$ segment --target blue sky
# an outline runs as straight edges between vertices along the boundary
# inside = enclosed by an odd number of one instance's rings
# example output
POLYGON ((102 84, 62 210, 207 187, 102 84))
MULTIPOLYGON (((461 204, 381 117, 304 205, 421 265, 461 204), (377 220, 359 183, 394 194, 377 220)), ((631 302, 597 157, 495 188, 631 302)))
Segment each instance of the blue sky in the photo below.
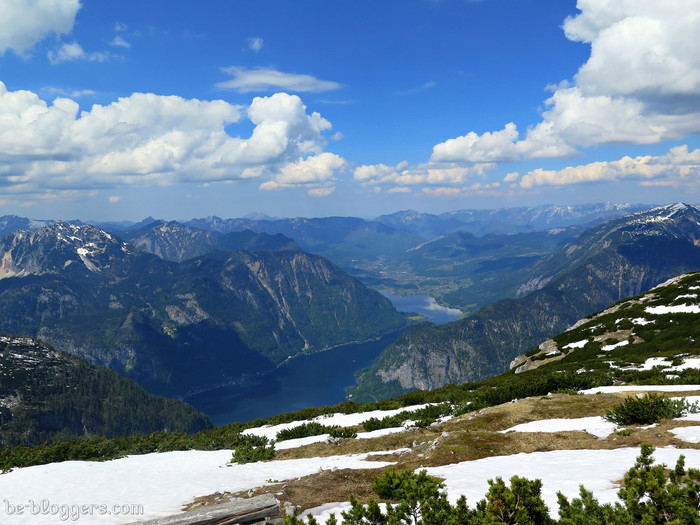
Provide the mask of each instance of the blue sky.
POLYGON ((0 212, 41 218, 138 219, 147 216, 185 219, 210 215, 236 217, 259 211, 275 216, 376 215, 410 208, 427 212, 554 203, 700 201, 698 179, 700 172, 700 56, 695 38, 700 32, 700 4, 695 0, 578 0, 357 0, 143 1, 53 0, 0 0, 0 212))

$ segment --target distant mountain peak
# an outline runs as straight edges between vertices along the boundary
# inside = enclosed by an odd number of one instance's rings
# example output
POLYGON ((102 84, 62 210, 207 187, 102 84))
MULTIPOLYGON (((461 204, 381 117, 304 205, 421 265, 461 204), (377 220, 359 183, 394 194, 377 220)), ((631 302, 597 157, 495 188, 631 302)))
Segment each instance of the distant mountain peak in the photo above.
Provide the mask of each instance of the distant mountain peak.
POLYGON ((92 225, 77 225, 63 221, 58 221, 34 231, 19 230, 0 239, 0 278, 57 273, 76 263, 80 263, 91 272, 98 273, 109 266, 117 253, 128 252, 127 245, 114 236, 92 225))

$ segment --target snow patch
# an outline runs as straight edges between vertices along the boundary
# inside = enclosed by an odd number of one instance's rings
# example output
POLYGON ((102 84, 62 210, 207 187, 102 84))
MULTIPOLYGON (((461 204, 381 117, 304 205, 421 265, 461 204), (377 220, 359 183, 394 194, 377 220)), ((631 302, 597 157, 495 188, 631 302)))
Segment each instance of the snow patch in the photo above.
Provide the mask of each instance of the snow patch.
POLYGON ((624 340, 614 344, 606 345, 601 348, 601 350, 606 351, 611 351, 616 348, 628 345, 629 341, 628 340, 624 340))
MULTIPOLYGON (((507 480, 516 475, 542 480, 542 496, 552 515, 556 515, 558 507, 556 492, 560 491, 570 499, 579 496, 579 485, 583 484, 603 504, 617 501, 617 492, 619 488, 616 484, 633 465, 639 453, 639 448, 625 448, 610 450, 560 450, 548 452, 523 453, 507 456, 498 456, 426 469, 428 474, 444 479, 449 501, 454 504, 461 495, 465 495, 471 507, 484 497, 488 490, 488 480, 500 477, 507 480)), ((686 468, 700 468, 700 450, 688 449, 679 450, 673 447, 658 448, 654 453, 655 462, 673 466, 682 453, 686 458, 686 468)))
POLYGON ((700 443, 700 426, 692 426, 688 427, 681 427, 670 429, 668 431, 674 434, 677 438, 690 443, 700 443))
POLYGON ((588 342, 587 338, 586 340, 570 343, 564 346, 563 349, 570 349, 583 348, 588 342))
POLYGON ((607 421, 597 415, 596 417, 588 417, 568 419, 547 419, 520 424, 499 432, 504 433, 513 431, 530 433, 535 432, 543 432, 548 433, 572 431, 584 431, 596 436, 600 439, 604 439, 617 430, 617 425, 607 421))
POLYGON ((396 415, 403 412, 421 410, 431 404, 423 404, 399 408, 394 410, 378 410, 367 412, 348 414, 342 414, 338 413, 327 415, 319 416, 310 420, 302 420, 270 426, 271 425, 247 429, 242 432, 244 434, 254 435, 267 437, 270 440, 274 440, 279 431, 297 427, 312 421, 328 426, 350 427, 359 425, 371 418, 375 418, 379 419, 396 415))
MULTIPOLYGON (((196 451, 192 450, 132 456, 107 462, 73 461, 16 469, 0 476, 0 492, 2 498, 15 505, 24 505, 31 499, 38 502, 44 500, 57 505, 107 505, 108 509, 116 505, 143 505, 144 515, 109 516, 107 522, 115 524, 147 520, 179 513, 182 507, 197 497, 220 491, 238 492, 265 485, 271 479, 283 481, 331 469, 370 469, 381 468, 394 464, 386 461, 365 461, 371 455, 390 454, 394 451, 376 453, 261 462, 241 465, 229 463, 232 455, 232 450, 208 451, 196 451)), ((57 515, 5 514, 4 505, 0 509, 2 524, 52 524, 57 522, 57 515)), ((105 523, 105 516, 85 515, 80 518, 80 524, 105 523)))
POLYGON ((665 305, 650 307, 645 307, 645 312, 651 314, 656 315, 660 315, 672 313, 700 313, 700 305, 693 305, 684 304, 680 305, 665 305))
POLYGON ((662 392, 680 392, 700 390, 700 385, 619 385, 617 386, 601 386, 579 391, 579 393, 587 395, 598 394, 603 394, 625 392, 643 392, 647 391, 662 392))

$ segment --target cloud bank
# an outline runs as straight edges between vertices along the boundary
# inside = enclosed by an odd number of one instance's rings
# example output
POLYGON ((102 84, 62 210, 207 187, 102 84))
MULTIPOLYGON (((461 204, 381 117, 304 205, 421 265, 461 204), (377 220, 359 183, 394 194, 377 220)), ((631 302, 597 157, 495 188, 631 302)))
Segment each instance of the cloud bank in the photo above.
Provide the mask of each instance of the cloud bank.
POLYGON ((0 5, 0 56, 9 50, 19 55, 25 55, 40 41, 53 34, 58 35, 71 33, 74 24, 76 15, 81 6, 80 0, 4 0, 0 5))
POLYGON ((507 124, 503 130, 478 135, 472 132, 433 146, 432 162, 459 162, 510 161, 524 159, 573 156, 583 147, 617 144, 651 144, 700 133, 700 54, 695 43, 700 32, 700 17, 692 14, 698 10, 696 0, 681 0, 663 3, 652 0, 579 0, 577 4, 580 13, 565 20, 563 27, 566 38, 591 45, 590 58, 579 69, 572 83, 563 82, 545 102, 541 121, 528 129, 522 138, 514 123, 507 124))
POLYGON ((123 185, 161 185, 185 181, 194 182, 228 181, 255 178, 273 178, 280 187, 305 186, 314 187, 331 181, 333 172, 345 166, 345 161, 338 156, 322 152, 327 142, 324 134, 332 125, 317 113, 307 113, 306 107, 298 96, 280 93, 267 97, 255 97, 248 107, 233 105, 221 100, 207 101, 146 93, 136 93, 105 106, 95 105, 88 111, 79 111, 79 105, 71 99, 58 97, 50 105, 30 91, 9 91, 0 81, 0 185, 5 193, 33 193, 50 190, 99 188, 123 185), (255 125, 249 138, 230 136, 224 128, 245 118, 255 125))
POLYGON ((230 80, 218 83, 215 86, 222 89, 230 89, 240 93, 261 92, 270 92, 280 90, 284 91, 317 93, 339 89, 342 85, 333 81, 320 80, 310 75, 291 73, 286 73, 270 68, 249 69, 237 66, 231 66, 221 70, 234 77, 230 80))

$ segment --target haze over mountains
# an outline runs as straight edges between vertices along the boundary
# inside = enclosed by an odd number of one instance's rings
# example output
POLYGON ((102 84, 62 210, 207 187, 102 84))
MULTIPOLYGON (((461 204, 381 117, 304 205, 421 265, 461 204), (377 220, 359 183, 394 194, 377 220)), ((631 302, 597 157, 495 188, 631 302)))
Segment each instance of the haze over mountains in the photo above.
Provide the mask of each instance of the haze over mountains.
POLYGON ((324 258, 296 250, 231 252, 216 250, 178 264, 141 251, 94 226, 58 222, 33 232, 19 231, 0 240, 0 330, 38 336, 60 349, 84 356, 95 363, 104 364, 132 378, 154 392, 184 396, 188 391, 267 370, 294 355, 316 352, 335 345, 378 337, 402 327, 405 322, 383 295, 368 289, 324 258))
POLYGON ((501 300, 483 308, 467 318, 439 327, 428 323, 411 327, 361 375, 358 386, 352 390, 355 399, 362 400, 390 397, 414 389, 432 389, 446 384, 482 380, 504 370, 513 358, 539 342, 564 329, 578 319, 623 298, 638 294, 676 275, 700 268, 700 211, 692 206, 679 204, 657 208, 616 219, 585 231, 580 237, 531 265, 519 291, 521 298, 501 300))
POLYGON ((359 384, 350 390, 355 401, 382 399, 413 390, 484 379, 505 370, 514 357, 582 317, 624 297, 637 294, 674 275, 700 268, 700 211, 689 205, 666 206, 628 215, 632 210, 649 207, 606 204, 456 212, 439 216, 402 212, 370 221, 357 218, 281 219, 267 218, 221 219, 214 217, 181 222, 147 219, 138 224, 112 223, 101 228, 76 221, 53 223, 10 217, 0 219, 9 228, 18 225, 25 227, 0 239, 0 331, 40 337, 57 348, 108 366, 157 394, 183 396, 222 384, 245 382, 247 377, 268 371, 295 356, 312 354, 344 343, 367 341, 404 329, 408 321, 384 297, 367 286, 409 293, 428 293, 445 305, 459 308, 467 314, 463 319, 440 326, 422 322, 411 326, 359 376, 359 384), (427 231, 440 235, 426 240, 427 231))

